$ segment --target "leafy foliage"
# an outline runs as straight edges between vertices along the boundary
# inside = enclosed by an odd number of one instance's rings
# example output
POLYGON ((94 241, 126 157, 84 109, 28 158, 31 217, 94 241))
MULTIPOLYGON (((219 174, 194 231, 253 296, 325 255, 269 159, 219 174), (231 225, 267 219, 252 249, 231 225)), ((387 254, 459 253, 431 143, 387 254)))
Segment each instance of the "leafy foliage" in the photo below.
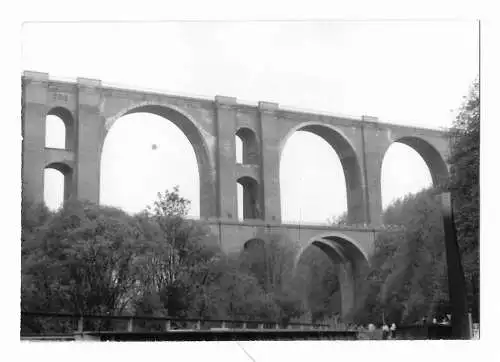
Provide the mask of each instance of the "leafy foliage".
POLYGON ((450 179, 449 188, 453 197, 453 204, 458 241, 461 251, 464 271, 468 284, 469 304, 476 318, 478 318, 479 304, 479 218, 480 211, 479 202, 479 164, 480 142, 480 109, 479 82, 475 81, 471 88, 468 96, 464 102, 454 124, 453 140, 451 145, 450 170, 450 179))
MULTIPOLYGON (((117 209, 78 202, 68 202, 54 215, 43 206, 26 204, 23 210, 22 283, 21 304, 23 310, 32 311, 96 314, 169 316, 174 317, 285 320, 302 315, 301 303, 298 295, 285 287, 293 269, 292 250, 286 247, 291 244, 276 234, 264 236, 266 242, 264 259, 255 258, 250 252, 242 256, 226 256, 219 249, 217 241, 205 226, 185 218, 190 203, 180 196, 176 187, 173 192, 161 193, 153 206, 136 215, 129 215, 117 209)), ((48 324, 39 320, 26 320, 21 324, 24 331, 68 331, 75 327, 66 322, 48 324)), ((94 325, 93 328, 107 328, 102 325, 94 325)))
POLYGON ((418 321, 425 316, 429 317, 437 314, 437 307, 447 300, 446 260, 442 220, 438 203, 435 196, 438 192, 431 189, 416 194, 408 196, 390 206, 385 213, 385 223, 404 225, 406 230, 398 232, 384 233, 377 238, 375 255, 372 261, 372 268, 367 272, 359 294, 365 297, 358 306, 355 319, 362 323, 380 322, 387 321, 406 324, 418 321))

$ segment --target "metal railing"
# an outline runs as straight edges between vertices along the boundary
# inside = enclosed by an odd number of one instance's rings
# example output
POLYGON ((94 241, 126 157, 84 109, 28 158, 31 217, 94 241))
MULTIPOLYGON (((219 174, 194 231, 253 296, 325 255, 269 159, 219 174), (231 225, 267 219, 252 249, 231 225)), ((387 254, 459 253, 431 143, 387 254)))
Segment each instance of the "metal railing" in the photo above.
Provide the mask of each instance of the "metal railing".
POLYGON ((188 318, 120 315, 122 316, 104 315, 37 312, 21 312, 21 335, 38 334, 36 326, 43 322, 53 328, 47 328, 53 333, 77 333, 103 331, 124 332, 148 332, 152 331, 161 332, 172 330, 212 330, 216 329, 253 330, 276 330, 285 329, 308 330, 326 330, 332 327, 327 324, 318 324, 294 322, 283 323, 278 321, 252 320, 211 319, 195 318, 188 318))
POLYGON ((344 230, 364 230, 393 231, 404 230, 404 225, 388 224, 381 224, 381 225, 362 223, 334 223, 327 221, 306 221, 295 219, 282 220, 281 222, 271 222, 267 220, 255 219, 245 219, 239 220, 211 217, 203 217, 192 215, 187 215, 185 219, 196 222, 208 223, 209 224, 213 223, 230 224, 236 224, 256 226, 262 225, 275 227, 298 226, 305 228, 312 228, 317 227, 344 230))

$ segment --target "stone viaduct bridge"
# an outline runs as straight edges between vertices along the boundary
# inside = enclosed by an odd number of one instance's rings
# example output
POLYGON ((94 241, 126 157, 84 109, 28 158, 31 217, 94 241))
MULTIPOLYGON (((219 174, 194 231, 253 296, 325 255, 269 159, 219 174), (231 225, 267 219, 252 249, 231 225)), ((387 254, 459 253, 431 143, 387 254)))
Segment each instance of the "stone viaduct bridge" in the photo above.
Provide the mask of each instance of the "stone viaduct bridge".
POLYGON ((343 315, 353 306, 356 274, 361 264, 367 262, 373 252, 376 233, 382 229, 381 168, 385 153, 392 143, 401 142, 415 149, 427 163, 435 185, 448 177, 449 136, 445 131, 410 127, 379 122, 377 118, 364 116, 359 118, 334 116, 281 109, 277 103, 259 102, 257 106, 242 104, 232 97, 218 96, 213 99, 202 99, 106 86, 99 80, 80 78, 75 82, 54 81, 45 73, 25 71, 22 78, 22 105, 23 161, 22 174, 23 198, 38 202, 43 202, 44 186, 44 170, 49 167, 59 170, 65 177, 64 197, 99 202, 100 171, 101 153, 106 135, 116 120, 125 115, 138 112, 152 113, 168 119, 182 130, 194 148, 198 165, 200 181, 200 217, 210 226, 225 252, 241 252, 250 240, 262 239, 271 232, 285 234, 303 250, 310 244, 317 245, 334 260, 345 265, 344 272, 340 277, 343 315), (338 154, 345 174, 348 209, 348 227, 281 224, 279 168, 281 152, 287 140, 294 132, 299 130, 312 132, 326 140, 338 154), (58 115, 66 126, 66 149, 45 148, 45 120, 48 115, 58 115), (243 186, 244 221, 238 221, 237 204, 237 182, 243 186), (243 163, 236 163, 235 136, 239 136, 243 144, 243 163))

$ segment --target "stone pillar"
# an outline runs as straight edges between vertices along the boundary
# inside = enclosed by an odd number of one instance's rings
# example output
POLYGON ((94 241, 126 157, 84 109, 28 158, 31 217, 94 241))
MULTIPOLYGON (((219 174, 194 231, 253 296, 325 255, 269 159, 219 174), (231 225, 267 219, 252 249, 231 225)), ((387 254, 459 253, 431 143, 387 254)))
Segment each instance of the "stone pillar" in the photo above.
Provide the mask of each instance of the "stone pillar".
POLYGON ((277 127, 279 127, 276 117, 276 111, 279 107, 277 103, 259 102, 260 119, 261 127, 261 168, 261 190, 260 194, 262 199, 261 205, 264 205, 263 210, 263 220, 271 222, 281 222, 280 186, 279 179, 280 157, 280 144, 279 133, 277 127))
POLYGON ((237 188, 235 176, 235 166, 236 162, 235 147, 236 117, 236 111, 234 107, 236 104, 236 98, 231 97, 215 96, 216 116, 217 144, 216 170, 217 178, 217 199, 218 203, 217 212, 217 216, 224 219, 238 219, 237 198, 237 188))
POLYGON ((28 200, 36 203, 43 202, 44 192, 45 140, 47 104, 48 84, 48 73, 24 72, 22 88, 23 95, 22 114, 22 134, 23 138, 22 157, 22 186, 23 200, 28 200))
POLYGON ((359 224, 368 223, 368 215, 367 206, 365 200, 364 176, 363 172, 358 171, 354 168, 360 167, 358 165, 362 166, 362 161, 358 161, 357 154, 350 157, 356 158, 356 161, 342 160, 350 166, 344 168, 344 170, 346 181, 347 203, 348 210, 347 221, 351 224, 359 224))
POLYGON ((363 116, 362 132, 363 142, 363 170, 365 201, 365 206, 366 222, 371 225, 378 226, 382 225, 382 198, 381 181, 382 163, 386 151, 392 142, 387 130, 382 130, 378 128, 377 122, 377 118, 363 116))
POLYGON ((75 179, 76 192, 72 194, 82 201, 85 200, 95 203, 99 203, 100 171, 100 159, 105 133, 104 120, 100 113, 101 91, 101 81, 82 78, 78 78, 78 99, 77 122, 76 160, 75 165, 75 179))

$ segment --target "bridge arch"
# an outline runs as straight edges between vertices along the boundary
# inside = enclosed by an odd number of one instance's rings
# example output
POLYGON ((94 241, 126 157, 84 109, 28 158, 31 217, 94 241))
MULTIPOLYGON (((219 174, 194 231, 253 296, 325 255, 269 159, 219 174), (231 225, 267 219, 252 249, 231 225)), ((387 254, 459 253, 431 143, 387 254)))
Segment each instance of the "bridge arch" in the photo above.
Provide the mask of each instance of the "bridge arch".
POLYGON ((117 120, 124 116, 136 113, 147 113, 159 116, 171 122, 181 130, 187 138, 193 148, 196 158, 198 168, 200 191, 200 217, 209 217, 214 215, 215 185, 215 179, 216 175, 214 161, 207 141, 208 135, 194 118, 185 111, 171 104, 146 101, 123 109, 114 115, 105 119, 104 129, 99 152, 102 161, 102 151, 106 135, 117 120))
POLYGON ((345 255, 344 261, 348 261, 354 263, 357 267, 361 267, 364 264, 369 264, 369 257, 368 252, 364 250, 360 243, 346 235, 340 232, 333 231, 317 235, 310 239, 302 246, 297 255, 294 264, 296 266, 305 250, 316 242, 315 246, 319 246, 320 242, 322 247, 331 247, 333 252, 341 252, 344 257, 345 255))
POLYGON ((447 164, 443 155, 429 142, 422 138, 414 136, 407 136, 395 139, 394 142, 398 142, 407 145, 417 152, 428 166, 434 186, 438 186, 447 180, 449 175, 447 164))
POLYGON ((342 131, 328 124, 316 122, 304 122, 292 128, 280 142, 279 158, 281 164, 281 159, 284 148, 289 138, 297 131, 303 131, 312 133, 320 137, 330 145, 336 153, 340 160, 344 174, 347 196, 347 210, 349 223, 361 223, 367 220, 364 209, 363 180, 362 171, 358 157, 354 147, 342 131))
POLYGON ((338 278, 339 282, 342 301, 341 304, 341 313, 342 317, 348 316, 355 304, 356 296, 355 294, 356 290, 355 284, 360 271, 369 264, 368 256, 356 241, 341 233, 331 232, 319 235, 309 240, 301 249, 296 256, 294 263, 294 271, 296 271, 303 254, 309 247, 313 246, 318 248, 328 256, 332 263, 340 265, 338 278))

